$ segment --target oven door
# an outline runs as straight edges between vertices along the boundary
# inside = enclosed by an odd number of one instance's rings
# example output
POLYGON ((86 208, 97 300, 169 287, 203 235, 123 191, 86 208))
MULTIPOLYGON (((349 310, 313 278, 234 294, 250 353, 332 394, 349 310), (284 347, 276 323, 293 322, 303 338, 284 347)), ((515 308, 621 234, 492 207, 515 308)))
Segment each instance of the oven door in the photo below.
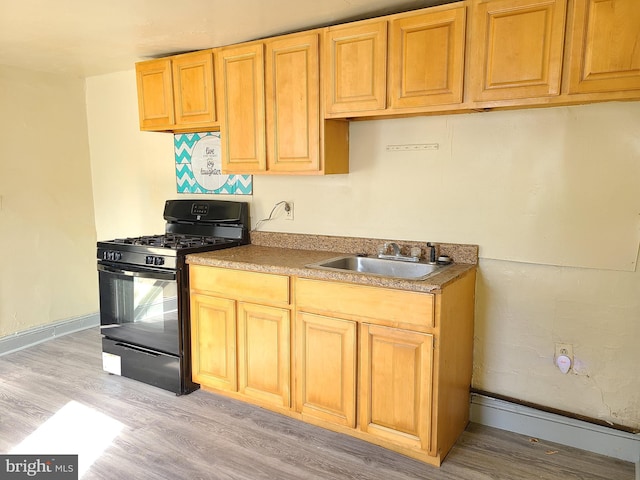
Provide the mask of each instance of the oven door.
POLYGON ((179 341, 179 320, 177 302, 178 291, 175 271, 105 262, 98 262, 101 332, 104 336, 114 340, 177 356, 180 354, 179 341))

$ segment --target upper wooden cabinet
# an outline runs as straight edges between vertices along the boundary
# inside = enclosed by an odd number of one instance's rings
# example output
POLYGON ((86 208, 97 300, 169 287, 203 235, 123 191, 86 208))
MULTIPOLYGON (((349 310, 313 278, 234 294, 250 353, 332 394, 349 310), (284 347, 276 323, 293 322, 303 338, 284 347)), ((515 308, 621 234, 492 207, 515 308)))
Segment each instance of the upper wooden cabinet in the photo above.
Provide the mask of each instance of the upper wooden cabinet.
POLYGON ((389 108, 395 109, 427 107, 440 104, 453 104, 462 102, 463 94, 464 59, 465 43, 466 7, 455 8, 396 17, 390 22, 389 47, 389 108))
POLYGON ((181 128, 190 125, 214 125, 217 121, 215 105, 213 55, 211 51, 205 51, 190 54, 180 55, 172 58, 173 85, 175 112, 175 124, 181 128))
POLYGON ((325 58, 326 70, 326 110, 328 114, 377 110, 384 110, 386 106, 387 32, 387 20, 368 21, 329 28, 327 33, 325 58))
POLYGON ((175 122, 173 95, 171 59, 163 59, 147 61, 136 64, 136 72, 140 130, 168 130, 175 122))
POLYGON ((250 173, 266 171, 265 101, 264 96, 264 46, 262 42, 223 48, 216 59, 220 81, 221 101, 221 116, 220 123, 222 168, 224 172, 235 173, 250 173))
POLYGON ((348 172, 348 124, 343 121, 323 120, 320 101, 320 30, 274 38, 266 42, 258 42, 222 49, 218 59, 222 102, 221 109, 222 167, 224 173, 326 174, 348 172))
POLYGON ((348 173, 348 119, 402 116, 534 106, 568 105, 615 100, 640 100, 640 0, 464 0, 458 2, 220 48, 143 62, 136 64, 141 130, 184 132, 221 130, 223 172, 245 174, 317 174, 348 173))
POLYGON ((465 49, 466 4, 456 3, 388 17, 374 21, 367 21, 329 28, 326 39, 325 62, 325 72, 326 112, 329 117, 342 117, 426 112, 436 106, 461 104, 463 97, 464 58, 465 49))
POLYGON ((640 0, 580 0, 573 3, 572 18, 573 27, 569 34, 570 41, 569 62, 569 93, 584 93, 613 92, 623 90, 640 90, 640 0))
POLYGON ((211 50, 198 52, 142 62, 136 64, 139 116, 141 130, 162 131, 172 131, 218 129, 215 100, 214 85, 213 54, 211 50))
POLYGON ((266 108, 267 130, 267 154, 268 170, 275 172, 320 171, 320 157, 319 144, 320 134, 319 35, 315 33, 287 37, 266 42, 266 108))
POLYGON ((470 52, 470 70, 469 75, 471 100, 476 102, 518 99, 559 95, 560 91, 563 53, 566 10, 566 0, 479 0, 474 5, 470 52))

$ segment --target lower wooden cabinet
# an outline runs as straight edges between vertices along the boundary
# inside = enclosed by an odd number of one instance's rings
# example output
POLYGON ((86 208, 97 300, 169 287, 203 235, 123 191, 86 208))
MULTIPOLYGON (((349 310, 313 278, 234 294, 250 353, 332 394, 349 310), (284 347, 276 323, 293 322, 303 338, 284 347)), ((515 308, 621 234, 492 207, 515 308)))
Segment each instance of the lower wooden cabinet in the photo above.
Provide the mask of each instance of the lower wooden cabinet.
POLYGON ((192 364, 193 380, 204 387, 226 392, 233 392, 259 404, 289 409, 291 404, 291 327, 289 303, 289 277, 285 276, 194 265, 190 267, 190 289, 192 364))
POLYGON ((302 414, 354 428, 356 424, 356 359, 357 355, 356 340, 357 322, 299 312, 298 317, 296 351, 296 364, 298 383, 298 408, 302 414))
POLYGON ((276 405, 290 407, 290 310, 254 304, 239 302, 238 307, 237 329, 238 335, 238 352, 239 392, 244 395, 276 405))
POLYGON ((348 283, 301 278, 295 278, 296 340, 294 344, 297 380, 295 404, 303 419, 312 423, 360 438, 434 465, 439 465, 468 423, 472 365, 475 271, 469 272, 432 294, 348 283))
POLYGON ((427 452, 431 450, 432 383, 433 353, 433 335, 367 324, 361 325, 360 369, 361 375, 360 404, 360 429, 369 434, 395 443, 427 452))
POLYGON ((235 301, 196 293, 191 293, 191 333, 192 355, 192 377, 195 382, 208 385, 215 388, 232 391, 237 391, 236 344, 236 310, 235 301))
POLYGON ((437 292, 425 293, 256 272, 192 265, 190 270, 193 379, 204 387, 311 423, 371 442, 434 465, 439 465, 468 423, 472 363, 475 271, 471 270, 437 292))

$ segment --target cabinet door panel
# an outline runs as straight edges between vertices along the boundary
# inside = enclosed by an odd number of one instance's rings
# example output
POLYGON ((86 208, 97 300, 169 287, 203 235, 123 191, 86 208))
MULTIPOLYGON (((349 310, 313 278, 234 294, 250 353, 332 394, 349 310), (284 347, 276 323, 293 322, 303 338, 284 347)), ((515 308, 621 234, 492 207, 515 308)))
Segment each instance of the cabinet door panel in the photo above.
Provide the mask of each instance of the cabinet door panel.
POLYGON ((339 113, 358 112, 368 110, 383 110, 386 106, 386 85, 387 21, 379 21, 374 23, 369 23, 347 27, 330 28, 327 35, 327 66, 326 70, 328 77, 326 109, 328 113, 339 113))
POLYGON ((196 124, 211 124, 216 121, 213 68, 213 55, 211 50, 174 57, 172 62, 174 91, 176 125, 181 126, 187 126, 196 124))
POLYGON ((474 22, 471 77, 472 99, 476 101, 515 99, 559 95, 560 87, 566 8, 566 0, 497 0, 479 3, 475 11, 474 22))
POLYGON ((462 102, 462 95, 465 39, 465 8, 461 7, 445 11, 400 18, 392 21, 390 29, 390 108, 408 108, 462 102))
POLYGON ((266 171, 265 120, 264 80, 264 47, 261 43, 222 49, 218 57, 218 65, 222 86, 222 110, 220 119, 222 166, 223 172, 236 173, 266 171))
POLYGON ((585 93, 640 89, 640 2, 636 0, 587 0, 574 2, 573 32, 571 45, 569 93, 585 93))
POLYGON ((299 312, 297 318, 297 344, 296 363, 298 383, 298 408, 303 414, 355 428, 356 414, 356 322, 299 312))
POLYGON ((362 430, 372 435, 387 439, 403 445, 430 451, 431 440, 433 339, 431 335, 371 325, 363 324, 361 339, 361 394, 360 425, 362 430))
POLYGON ((289 172, 298 171, 319 171, 319 123, 320 119, 319 102, 319 42, 317 33, 313 33, 285 38, 268 42, 266 46, 266 104, 268 163, 268 170, 289 172))
POLYGON ((171 61, 167 59, 160 59, 136 64, 137 87, 140 125, 141 130, 152 130, 171 129, 174 123, 174 110, 172 84, 172 76, 171 61))
POLYGON ((191 320, 192 364, 193 380, 207 386, 233 391, 237 391, 236 346, 236 313, 235 302, 232 300, 202 295, 191 292, 191 320))
POLYGON ((245 395, 280 406, 290 407, 290 326, 288 310, 240 302, 238 306, 238 351, 239 391, 245 395))

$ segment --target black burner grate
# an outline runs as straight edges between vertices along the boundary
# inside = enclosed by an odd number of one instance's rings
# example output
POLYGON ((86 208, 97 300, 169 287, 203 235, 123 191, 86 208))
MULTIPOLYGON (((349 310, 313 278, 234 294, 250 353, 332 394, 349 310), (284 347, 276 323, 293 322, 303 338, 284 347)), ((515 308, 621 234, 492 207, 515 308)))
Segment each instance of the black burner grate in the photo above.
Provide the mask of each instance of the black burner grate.
POLYGON ((195 247, 220 245, 233 242, 230 240, 218 237, 198 236, 179 234, 174 234, 168 233, 161 235, 154 235, 134 237, 113 240, 111 243, 126 245, 136 245, 153 247, 158 248, 166 248, 176 250, 195 247))

